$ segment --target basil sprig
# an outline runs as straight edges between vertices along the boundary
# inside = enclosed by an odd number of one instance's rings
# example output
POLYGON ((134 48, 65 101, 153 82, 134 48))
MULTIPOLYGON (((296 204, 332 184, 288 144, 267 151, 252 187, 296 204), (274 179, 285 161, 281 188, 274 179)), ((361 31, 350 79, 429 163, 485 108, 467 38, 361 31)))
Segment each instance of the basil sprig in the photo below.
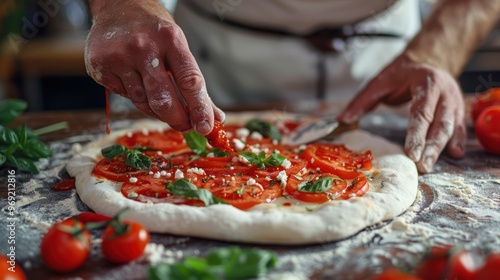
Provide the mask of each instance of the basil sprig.
POLYGON ((298 185, 297 189, 300 191, 304 192, 315 193, 322 193, 326 192, 332 187, 334 180, 340 180, 339 178, 329 177, 330 176, 326 176, 320 178, 314 182, 312 180, 304 182, 298 185))
POLYGON ((145 151, 154 151, 154 149, 141 147, 137 147, 129 149, 124 146, 119 144, 116 144, 105 148, 101 150, 102 155, 106 158, 114 158, 125 154, 125 163, 130 166, 139 169, 146 169, 150 168, 151 164, 151 159, 147 156, 142 153, 145 151))
POLYGON ((53 154, 49 146, 38 138, 39 135, 57 130, 62 129, 67 127, 67 123, 63 122, 52 125, 49 130, 43 128, 35 131, 29 130, 24 122, 20 127, 9 128, 7 126, 21 114, 22 114, 27 107, 27 102, 15 99, 7 99, 0 102, 0 167, 6 165, 11 166, 23 171, 34 173, 40 173, 35 164, 36 160, 49 157, 53 154))
POLYGON ((186 133, 185 132, 184 137, 189 148, 196 154, 201 156, 205 156, 211 153, 218 157, 223 157, 229 155, 218 148, 213 148, 209 150, 207 148, 207 138, 202 135, 194 131, 190 132, 186 133))
POLYGON ((269 122, 257 119, 252 119, 246 123, 245 128, 252 132, 254 131, 258 132, 264 136, 269 137, 278 141, 281 141, 281 134, 278 129, 275 125, 269 122))
POLYGON ((216 204, 228 204, 224 200, 213 195, 209 190, 205 189, 200 189, 186 179, 184 177, 173 182, 165 182, 165 188, 171 193, 178 196, 189 198, 193 198, 201 200, 208 206, 216 204))
POLYGON ((232 247, 222 248, 211 250, 204 258, 190 257, 186 258, 183 262, 175 264, 161 264, 149 267, 148 274, 150 280, 183 279, 201 279, 214 280, 221 279, 230 280, 255 278, 264 275, 277 264, 277 257, 275 253, 270 251, 258 249, 243 249, 239 247, 233 246, 232 247))
POLYGON ((266 167, 277 167, 281 165, 286 158, 286 157, 282 156, 278 154, 274 151, 266 159, 266 152, 262 151, 258 154, 251 152, 239 152, 238 154, 242 156, 248 160, 252 165, 257 165, 259 169, 260 168, 263 169, 266 167))

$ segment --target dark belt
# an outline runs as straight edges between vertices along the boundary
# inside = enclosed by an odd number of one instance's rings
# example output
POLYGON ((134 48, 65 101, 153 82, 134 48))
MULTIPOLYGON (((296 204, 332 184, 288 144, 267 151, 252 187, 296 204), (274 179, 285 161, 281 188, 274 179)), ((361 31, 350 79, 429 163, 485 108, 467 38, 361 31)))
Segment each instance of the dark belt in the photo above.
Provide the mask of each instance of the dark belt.
POLYGON ((339 27, 325 27, 307 34, 297 34, 286 30, 264 27, 240 22, 229 19, 225 19, 221 20, 218 16, 207 11, 201 8, 192 2, 187 0, 182 1, 194 12, 200 16, 218 23, 232 27, 262 34, 278 36, 299 38, 304 40, 315 49, 320 52, 316 67, 318 75, 316 86, 316 96, 318 100, 323 100, 326 94, 326 80, 327 72, 324 55, 328 53, 338 53, 344 51, 348 39, 357 37, 399 39, 404 39, 402 35, 398 34, 378 32, 372 33, 358 31, 355 25, 350 24, 339 27))

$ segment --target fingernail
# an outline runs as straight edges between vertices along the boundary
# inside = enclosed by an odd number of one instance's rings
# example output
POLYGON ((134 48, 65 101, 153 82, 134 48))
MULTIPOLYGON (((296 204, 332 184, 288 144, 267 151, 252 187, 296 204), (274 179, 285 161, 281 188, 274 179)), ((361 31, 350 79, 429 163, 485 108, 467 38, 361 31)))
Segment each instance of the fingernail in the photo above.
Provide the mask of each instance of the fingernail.
POLYGON ((208 135, 206 134, 210 133, 211 129, 209 122, 207 120, 203 120, 199 122, 195 125, 195 130, 199 133, 203 135, 208 135))
POLYGON ((423 166, 426 172, 428 172, 432 170, 433 164, 433 158, 431 157, 425 157, 423 162, 423 166))
POLYGON ((220 117, 221 119, 219 120, 223 123, 224 123, 226 119, 226 115, 221 109, 217 109, 220 117))
POLYGON ((417 145, 411 149, 409 156, 414 162, 419 162, 422 156, 422 147, 421 145, 417 145))

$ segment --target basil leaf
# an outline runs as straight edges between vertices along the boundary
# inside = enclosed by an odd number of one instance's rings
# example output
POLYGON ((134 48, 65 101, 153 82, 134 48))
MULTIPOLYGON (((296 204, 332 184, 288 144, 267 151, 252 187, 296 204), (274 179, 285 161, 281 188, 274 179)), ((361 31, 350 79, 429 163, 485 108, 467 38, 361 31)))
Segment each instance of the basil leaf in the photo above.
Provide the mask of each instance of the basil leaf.
POLYGON ((268 166, 273 167, 277 167, 281 165, 284 161, 287 158, 285 157, 280 155, 274 152, 266 159, 265 164, 268 166))
POLYGON ((0 153, 0 166, 2 166, 6 161, 6 156, 4 154, 0 153))
POLYGON ((198 155, 206 155, 207 153, 207 139, 202 135, 194 131, 190 131, 192 132, 185 133, 184 136, 185 139, 187 144, 194 153, 198 155))
POLYGON ((17 117, 23 112, 25 111, 27 107, 27 103, 25 101, 16 99, 7 99, 0 102, 0 125, 7 125, 9 124, 17 117))
POLYGON ((153 148, 147 147, 145 147, 137 146, 133 148, 130 150, 135 151, 143 152, 152 151, 158 151, 158 150, 153 148))
POLYGON ((269 251, 256 249, 243 249, 239 247, 234 246, 226 248, 222 248, 209 252, 206 258, 208 264, 214 267, 222 267, 225 279, 245 279, 258 277, 263 275, 268 272, 268 270, 276 265, 277 257, 275 253, 269 251))
POLYGON ((125 154, 128 150, 125 146, 117 144, 110 146, 105 148, 101 150, 101 154, 106 158, 112 159, 112 158, 125 154))
POLYGON ((19 157, 7 156, 7 163, 8 163, 14 167, 15 167, 22 171, 25 171, 37 174, 39 172, 33 161, 30 159, 19 157))
POLYGON ((230 154, 225 152, 224 152, 218 148, 213 148, 207 153, 213 153, 215 157, 226 157, 230 154))
POLYGON ((205 258, 201 258, 191 257, 186 259, 181 263, 171 265, 163 264, 148 267, 148 278, 152 280, 177 279, 204 279, 209 280, 222 279, 231 280, 255 278, 265 274, 277 264, 277 257, 275 253, 269 251, 257 249, 242 249, 236 246, 216 249, 209 251, 205 258))
POLYGON ((244 157, 253 165, 257 165, 259 168, 264 169, 266 166, 271 167, 277 167, 281 165, 286 158, 286 157, 280 155, 273 151, 273 153, 267 158, 265 158, 265 151, 264 153, 263 151, 258 154, 257 154, 250 152, 239 152, 238 154, 244 157))
POLYGON ((49 145, 43 142, 37 138, 28 138, 25 145, 21 148, 25 156, 26 156, 33 159, 46 158, 51 156, 52 152, 49 145))
POLYGON ((22 146, 24 146, 25 145, 28 138, 27 129, 26 130, 26 125, 24 122, 19 129, 15 131, 17 135, 19 144, 22 146))
POLYGON ((316 182, 309 181, 299 184, 297 189, 300 191, 305 192, 318 193, 322 193, 327 191, 332 187, 333 181, 336 178, 330 177, 322 177, 315 181, 316 182))
POLYGON ((166 181, 166 187, 172 194, 177 195, 182 197, 198 199, 203 201, 206 206, 217 204, 228 204, 224 200, 214 196, 211 192, 206 189, 199 189, 194 185, 190 183, 187 179, 181 178, 171 183, 166 181))
POLYGON ((125 163, 128 165, 138 169, 146 169, 150 168, 151 164, 151 159, 147 156, 136 150, 131 150, 126 153, 125 163))
POLYGON ((6 127, 0 126, 0 143, 7 144, 13 144, 18 142, 18 137, 16 133, 12 130, 6 127))
POLYGON ((245 127, 252 132, 254 131, 258 132, 264 136, 269 137, 278 141, 281 141, 281 134, 278 129, 275 125, 265 121, 257 119, 253 119, 246 123, 245 127))

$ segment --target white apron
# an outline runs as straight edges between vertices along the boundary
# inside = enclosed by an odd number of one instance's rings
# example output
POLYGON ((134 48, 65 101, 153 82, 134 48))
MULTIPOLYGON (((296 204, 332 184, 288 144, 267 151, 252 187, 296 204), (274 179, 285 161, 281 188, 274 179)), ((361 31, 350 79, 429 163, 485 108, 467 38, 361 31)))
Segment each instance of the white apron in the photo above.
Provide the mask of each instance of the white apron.
POLYGON ((327 13, 317 11, 325 11, 326 7, 317 7, 313 10, 304 12, 306 19, 294 14, 303 11, 304 6, 294 10, 288 7, 289 18, 286 12, 277 13, 276 8, 281 5, 269 6, 269 2, 280 2, 290 4, 298 0, 225 0, 205 1, 206 5, 182 0, 177 5, 175 12, 176 20, 186 35, 191 49, 205 77, 209 93, 216 105, 224 107, 263 104, 279 101, 288 104, 300 105, 300 110, 308 110, 315 107, 318 102, 345 104, 357 93, 364 83, 375 75, 401 52, 420 27, 419 9, 417 0, 399 0, 383 11, 373 6, 374 0, 317 0, 307 1, 307 6, 337 3, 339 8, 327 13), (374 37, 353 37, 345 41, 345 51, 333 53, 323 53, 301 38, 268 34, 223 23, 229 20, 260 26, 260 22, 277 29, 299 34, 304 34, 322 27, 337 26, 354 22, 361 17, 366 18, 355 25, 355 29, 369 33, 389 33, 399 35, 399 38, 374 37), (318 84, 320 60, 324 61, 325 90, 320 90, 318 84), (217 3, 233 3, 234 7, 222 13, 212 6, 217 3), (193 8, 192 4, 218 18, 213 19, 193 8), (259 13, 259 4, 266 12, 259 13), (367 7, 359 4, 364 1, 367 7), (364 9, 364 15, 359 11, 364 9))

